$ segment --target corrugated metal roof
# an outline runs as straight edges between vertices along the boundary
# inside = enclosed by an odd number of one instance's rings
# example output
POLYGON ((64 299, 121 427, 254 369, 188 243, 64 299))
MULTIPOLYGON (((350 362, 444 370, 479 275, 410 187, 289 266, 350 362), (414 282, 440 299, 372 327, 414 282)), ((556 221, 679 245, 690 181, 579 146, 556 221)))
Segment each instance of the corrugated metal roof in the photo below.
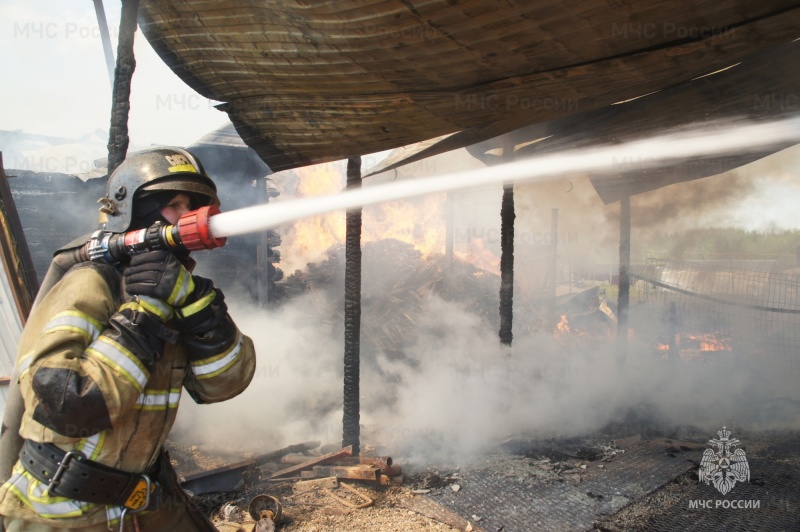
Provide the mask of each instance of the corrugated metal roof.
POLYGON ((535 1, 455 0, 446 1, 362 0, 259 2, 251 0, 188 0, 181 3, 142 0, 139 27, 163 60, 199 94, 222 103, 245 143, 254 149, 274 171, 386 150, 461 131, 463 147, 528 125, 602 108, 616 102, 654 92, 741 61, 749 55, 800 37, 800 6, 790 0, 746 1, 653 1, 627 2, 620 0, 535 1))

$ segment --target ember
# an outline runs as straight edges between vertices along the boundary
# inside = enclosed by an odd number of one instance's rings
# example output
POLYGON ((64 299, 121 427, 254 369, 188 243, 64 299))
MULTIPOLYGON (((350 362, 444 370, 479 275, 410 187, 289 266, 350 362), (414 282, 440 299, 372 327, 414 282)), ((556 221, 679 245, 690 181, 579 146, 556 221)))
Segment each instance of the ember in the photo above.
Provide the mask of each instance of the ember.
POLYGON ((561 319, 554 330, 554 332, 557 336, 560 334, 566 334, 572 332, 566 315, 561 315, 561 319))
POLYGON ((699 342, 700 347, 700 351, 732 351, 733 349, 727 342, 725 339, 716 337, 715 335, 708 333, 707 334, 693 335, 687 335, 686 338, 691 341, 696 343, 699 342))

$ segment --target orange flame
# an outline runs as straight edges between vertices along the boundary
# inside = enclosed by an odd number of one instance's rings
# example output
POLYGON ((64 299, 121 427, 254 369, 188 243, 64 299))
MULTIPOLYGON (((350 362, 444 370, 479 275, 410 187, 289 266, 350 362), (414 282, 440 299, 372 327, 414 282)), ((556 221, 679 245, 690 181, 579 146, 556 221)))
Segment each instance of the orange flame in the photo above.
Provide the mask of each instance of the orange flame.
POLYGON ((443 254, 445 250, 444 194, 437 194, 415 199, 389 202, 363 208, 362 241, 366 242, 389 238, 393 238, 413 245, 422 253, 425 258, 435 254, 443 254))
POLYGON ((472 238, 469 242, 467 251, 454 251, 454 255, 458 258, 466 262, 470 263, 479 268, 498 275, 500 274, 500 258, 491 250, 487 247, 484 238, 472 238))
POLYGON ((554 330, 554 333, 559 334, 566 334, 572 332, 566 315, 561 315, 561 319, 554 330))
MULTIPOLYGON (((307 263, 316 262, 324 258, 325 252, 334 244, 344 242, 346 233, 345 226, 345 217, 338 213, 329 213, 299 220, 280 230, 287 245, 281 247, 281 266, 290 273, 298 269, 304 269, 307 263)), ((332 164, 321 164, 297 169, 293 172, 297 175, 296 196, 306 197, 337 193, 345 186, 345 180, 340 171, 332 164)))
POLYGON ((695 335, 687 335, 687 338, 700 343, 700 351, 732 351, 733 349, 724 339, 718 338, 712 334, 706 333, 707 334, 695 335))
MULTIPOLYGON (((422 197, 383 203, 364 207, 362 222, 362 243, 389 238, 393 238, 413 245, 427 258, 433 255, 445 253, 445 212, 446 194, 442 193, 422 197)), ((346 236, 345 217, 341 211, 295 221, 290 226, 280 229, 287 244, 283 246, 281 264, 285 270, 292 272, 297 269, 303 269, 307 263, 322 260, 331 245, 343 243, 346 236)), ((347 181, 342 169, 332 163, 299 168, 293 171, 297 178, 296 195, 300 197, 334 194, 343 190, 347 181)), ((487 247, 481 239, 472 239, 468 244, 468 250, 454 250, 454 255, 459 259, 492 273, 499 274, 499 257, 487 247)))

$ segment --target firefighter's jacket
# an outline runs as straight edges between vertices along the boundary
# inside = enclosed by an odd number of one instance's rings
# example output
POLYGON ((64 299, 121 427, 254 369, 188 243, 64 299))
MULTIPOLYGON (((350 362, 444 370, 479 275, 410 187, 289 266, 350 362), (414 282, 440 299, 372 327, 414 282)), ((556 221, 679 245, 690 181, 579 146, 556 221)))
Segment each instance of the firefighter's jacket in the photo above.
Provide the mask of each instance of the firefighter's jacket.
MULTIPOLYGON (((184 390, 198 403, 212 403, 230 399, 245 390, 255 373, 255 353, 251 339, 241 333, 227 314, 226 306, 216 330, 202 335, 182 332, 171 342, 144 333, 136 315, 144 310, 124 297, 120 272, 111 266, 85 263, 71 269, 44 297, 31 314, 21 337, 16 372, 25 406, 20 432, 23 438, 56 444, 65 451, 80 450, 90 459, 124 471, 138 473, 146 472, 155 461, 175 420, 179 401, 184 390)), ((118 521, 122 508, 51 496, 44 492, 47 486, 32 477, 17 461, 9 480, 0 489, 0 514, 60 526, 82 527, 108 521, 109 527, 118 521)), ((177 331, 176 320, 171 318, 164 327, 177 331)))

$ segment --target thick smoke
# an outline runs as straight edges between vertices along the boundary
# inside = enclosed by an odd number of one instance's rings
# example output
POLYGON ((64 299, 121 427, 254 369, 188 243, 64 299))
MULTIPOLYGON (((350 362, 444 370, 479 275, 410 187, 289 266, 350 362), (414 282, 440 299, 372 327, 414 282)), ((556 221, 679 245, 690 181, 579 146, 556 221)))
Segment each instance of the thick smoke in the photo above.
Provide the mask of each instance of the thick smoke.
MULTIPOLYGON (((602 205, 585 175, 570 175, 546 184, 517 185, 514 341, 510 347, 499 343, 496 321, 480 310, 482 305, 496 310, 499 301, 495 284, 473 285, 482 290, 455 296, 430 284, 415 291, 395 289, 378 281, 405 278, 401 263, 366 262, 364 271, 361 382, 362 447, 395 457, 399 463, 419 466, 449 461, 465 463, 507 438, 524 434, 536 438, 590 435, 614 425, 633 427, 646 423, 663 432, 686 426, 702 427, 712 433, 723 425, 755 430, 800 428, 800 401, 795 386, 799 362, 764 345, 694 357, 667 358, 654 347, 667 332, 663 314, 634 298, 627 359, 618 361, 613 323, 606 323, 607 332, 587 331, 574 324, 572 332, 564 335, 530 309, 546 287, 552 247, 552 209, 558 209, 558 264, 588 260, 616 264, 618 257, 618 205, 602 205), (371 340, 381 323, 391 328, 402 312, 410 326, 402 328, 401 340, 388 346, 371 340)), ((267 312, 231 302, 231 311, 241 329, 255 339, 259 366, 253 383, 241 396, 220 405, 193 406, 185 399, 174 436, 209 448, 261 452, 311 439, 334 445, 341 442, 343 340, 340 283, 293 298, 267 312)), ((632 200, 634 261, 657 243, 660 232, 697 227, 731 218, 730 212, 762 184, 759 170, 748 167, 724 174, 643 194, 632 200)), ((476 256, 476 240, 493 260, 499 260, 500 188, 456 193, 454 248, 476 256)), ((498 283, 496 272, 485 269, 470 278, 498 283)), ((284 256, 299 234, 282 231, 284 256)), ((731 318, 734 327, 751 321, 745 313, 731 318)), ((317 249, 317 265, 331 250, 317 249)), ((331 277, 342 278, 341 272, 331 265, 331 277)), ((442 261, 441 255, 429 254, 427 261, 442 261)), ((571 279, 560 270, 558 280, 571 279)))
MULTIPOLYGON (((362 353, 361 398, 362 447, 398 458, 408 465, 424 465, 449 461, 465 463, 506 438, 525 434, 541 438, 588 435, 613 423, 622 423, 631 415, 647 417, 647 421, 661 430, 687 425, 714 428, 723 425, 758 429, 799 428, 800 416, 793 376, 779 360, 727 353, 701 361, 664 359, 643 341, 633 338, 628 359, 621 367, 615 361, 614 338, 559 335, 548 329, 519 334, 511 347, 503 346, 483 319, 456 304, 429 293, 420 306, 414 335, 405 339, 402 357, 393 352, 362 353)), ((240 397, 219 405, 190 406, 184 400, 175 436, 209 448, 263 452, 285 445, 315 439, 331 445, 341 442, 342 346, 327 305, 309 295, 270 313, 234 308, 240 327, 254 338, 260 359, 254 383, 240 397)), ((514 323, 518 330, 524 327, 523 315, 514 323)))

